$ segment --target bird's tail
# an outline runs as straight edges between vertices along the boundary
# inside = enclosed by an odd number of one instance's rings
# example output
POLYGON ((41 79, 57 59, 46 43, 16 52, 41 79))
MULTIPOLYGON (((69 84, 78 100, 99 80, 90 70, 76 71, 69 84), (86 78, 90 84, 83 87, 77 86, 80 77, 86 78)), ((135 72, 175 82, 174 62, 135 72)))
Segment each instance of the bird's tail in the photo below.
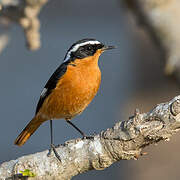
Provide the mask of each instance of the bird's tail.
POLYGON ((22 146, 30 137, 36 130, 46 119, 44 119, 40 116, 35 116, 23 130, 16 139, 14 143, 15 145, 22 146))

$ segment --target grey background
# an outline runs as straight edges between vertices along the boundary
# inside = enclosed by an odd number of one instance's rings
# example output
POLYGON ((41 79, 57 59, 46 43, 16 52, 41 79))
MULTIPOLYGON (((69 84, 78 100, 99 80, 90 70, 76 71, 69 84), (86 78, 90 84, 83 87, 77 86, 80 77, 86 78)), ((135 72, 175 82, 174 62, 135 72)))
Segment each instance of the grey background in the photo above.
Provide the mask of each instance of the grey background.
MULTIPOLYGON (((100 131, 113 126, 115 122, 123 119, 127 119, 133 112, 137 106, 142 110, 148 110, 157 103, 168 100, 174 95, 178 94, 178 89, 174 82, 167 80, 163 73, 163 61, 160 61, 160 54, 149 38, 143 31, 139 31, 134 21, 125 6, 117 0, 113 0, 109 1, 105 0, 90 0, 92 1, 77 0, 61 1, 55 0, 49 2, 43 9, 40 15, 41 23, 41 33, 42 45, 41 49, 35 52, 28 51, 24 45, 24 39, 20 27, 16 26, 9 30, 12 38, 10 43, 1 55, 0 68, 0 113, 1 117, 0 136, 0 162, 10 160, 26 154, 38 152, 49 148, 50 139, 49 122, 44 123, 22 148, 13 145, 14 140, 20 132, 31 119, 33 117, 40 93, 50 76, 62 61, 68 48, 76 41, 83 38, 94 38, 108 45, 115 45, 117 49, 105 53, 100 57, 99 64, 102 71, 102 83, 99 92, 93 101, 83 113, 72 121, 74 123, 85 132, 89 134, 100 131), (172 92, 168 89, 171 84, 172 92)), ((122 161, 115 164, 103 171, 92 171, 72 178, 78 180, 87 179, 132 179, 131 174, 125 172, 135 172, 136 161, 122 161)), ((80 137, 78 133, 62 120, 54 122, 55 143, 58 144, 70 139, 80 137)))

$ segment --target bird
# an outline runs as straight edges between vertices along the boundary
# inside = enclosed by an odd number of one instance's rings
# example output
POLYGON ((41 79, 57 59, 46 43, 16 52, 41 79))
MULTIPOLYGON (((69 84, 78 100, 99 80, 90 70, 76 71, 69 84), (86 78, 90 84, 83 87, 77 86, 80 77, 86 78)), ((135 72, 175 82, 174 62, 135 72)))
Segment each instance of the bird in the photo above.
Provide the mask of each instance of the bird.
POLYGON ((22 146, 38 128, 40 125, 46 121, 50 121, 51 148, 52 148, 56 156, 58 156, 53 141, 53 135, 52 120, 61 119, 65 119, 67 123, 74 127, 84 138, 87 135, 71 122, 71 121, 75 116, 79 115, 83 112, 93 99, 97 93, 100 86, 101 80, 101 72, 98 63, 99 58, 102 53, 107 50, 114 49, 114 46, 107 46, 95 39, 91 38, 87 38, 85 39, 79 40, 72 45, 68 50, 66 54, 63 62, 55 71, 47 82, 43 90, 42 91, 37 105, 35 114, 33 118, 27 125, 19 135, 16 139, 14 143, 15 145, 22 146))

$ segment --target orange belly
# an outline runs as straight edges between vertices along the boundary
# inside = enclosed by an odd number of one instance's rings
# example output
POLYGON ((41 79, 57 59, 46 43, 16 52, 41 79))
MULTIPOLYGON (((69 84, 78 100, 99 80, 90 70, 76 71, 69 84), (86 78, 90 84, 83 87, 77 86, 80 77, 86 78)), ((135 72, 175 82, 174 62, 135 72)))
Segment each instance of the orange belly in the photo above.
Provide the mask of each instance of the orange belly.
POLYGON ((92 100, 97 93, 98 90, 100 85, 101 77, 101 73, 100 71, 96 60, 92 60, 92 58, 87 58, 84 63, 80 60, 76 60, 75 62, 76 66, 68 65, 67 71, 59 81, 56 87, 52 92, 46 99, 43 104, 42 107, 39 112, 45 116, 49 119, 58 119, 63 118, 70 119, 79 114, 85 109, 92 100))

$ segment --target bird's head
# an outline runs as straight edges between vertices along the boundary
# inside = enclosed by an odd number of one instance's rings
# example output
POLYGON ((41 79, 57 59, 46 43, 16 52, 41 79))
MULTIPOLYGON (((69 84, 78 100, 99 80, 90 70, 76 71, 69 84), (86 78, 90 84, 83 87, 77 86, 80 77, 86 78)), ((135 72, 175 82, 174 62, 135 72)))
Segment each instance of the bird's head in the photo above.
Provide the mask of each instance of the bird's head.
POLYGON ((99 55, 103 52, 107 50, 113 49, 116 47, 112 46, 107 46, 100 42, 95 39, 82 39, 73 44, 69 49, 66 54, 65 59, 64 57, 64 62, 69 61, 69 60, 72 61, 76 59, 83 59, 91 56, 92 57, 97 55, 99 58, 99 55))

